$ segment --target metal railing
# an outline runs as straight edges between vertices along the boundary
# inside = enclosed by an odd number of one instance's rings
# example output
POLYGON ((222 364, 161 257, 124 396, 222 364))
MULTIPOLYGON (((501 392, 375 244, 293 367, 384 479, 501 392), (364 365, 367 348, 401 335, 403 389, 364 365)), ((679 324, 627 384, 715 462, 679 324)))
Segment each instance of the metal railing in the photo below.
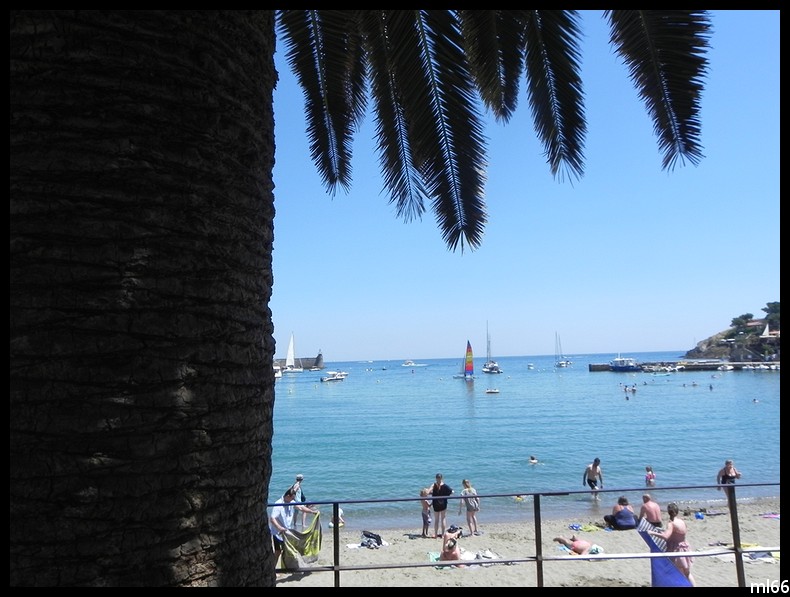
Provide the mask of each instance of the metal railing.
MULTIPOLYGON (((532 563, 536 565, 537 587, 544 587, 544 562, 561 561, 670 558, 681 555, 688 557, 709 557, 733 554, 739 588, 747 586, 743 557, 751 553, 780 552, 780 546, 745 547, 741 544, 735 485, 718 485, 655 487, 647 489, 651 494, 671 490, 703 489, 717 487, 725 491, 728 505, 732 534, 732 547, 723 546, 719 549, 703 551, 665 552, 614 553, 575 555, 572 559, 565 555, 555 556, 545 554, 543 548, 541 507, 543 498, 562 497, 589 493, 589 489, 580 491, 520 493, 515 494, 479 494, 479 498, 522 497, 532 496, 534 508, 535 542, 535 555, 516 558, 486 559, 486 564, 532 563)), ((341 561, 340 540, 340 525, 333 525, 333 566, 313 566, 302 568, 277 568, 276 573, 304 573, 331 572, 334 576, 334 587, 341 587, 341 572, 348 571, 458 566, 458 561, 437 561, 425 563, 415 563, 364 565, 343 565, 341 561)), ((332 505, 332 520, 339 520, 340 507, 347 504, 409 502, 419 501, 424 498, 410 498, 329 501, 309 501, 310 505, 332 505)), ((645 493, 646 487, 637 488, 599 489, 597 493, 615 493, 620 494, 638 491, 645 493)), ((741 487, 779 487, 780 483, 763 483, 747 484, 741 483, 741 487)), ((463 496, 445 496, 449 500, 460 500, 463 496)), ((270 508, 276 504, 267 504, 270 508)))

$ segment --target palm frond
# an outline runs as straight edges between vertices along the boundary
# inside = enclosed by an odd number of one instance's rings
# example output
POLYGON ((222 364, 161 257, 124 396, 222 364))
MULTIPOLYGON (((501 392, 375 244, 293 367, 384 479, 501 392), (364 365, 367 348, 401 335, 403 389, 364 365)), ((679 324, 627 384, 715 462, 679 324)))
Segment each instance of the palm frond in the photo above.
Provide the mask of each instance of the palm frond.
POLYGON ((371 93, 375 115, 377 145, 381 159, 385 186, 390 194, 390 202, 395 203, 397 215, 407 221, 422 217, 425 209, 424 203, 427 193, 422 182, 420 173, 413 165, 406 117, 402 108, 400 94, 392 74, 395 68, 393 62, 395 53, 393 32, 394 26, 387 11, 364 11, 360 24, 367 51, 371 93))
POLYGON ((700 136, 701 128, 699 119, 701 94, 708 63, 704 55, 707 51, 710 26, 709 17, 705 11, 638 11, 617 10, 605 12, 610 24, 611 42, 628 67, 630 75, 651 118, 658 141, 664 169, 672 170, 678 161, 688 160, 696 166, 703 157, 700 136))
MULTIPOLYGON (((425 192, 432 198, 432 206, 446 244, 454 250, 466 242, 472 249, 480 245, 486 220, 484 197, 485 142, 477 97, 463 52, 458 21, 450 11, 386 11, 386 30, 388 38, 396 41, 385 49, 393 54, 388 60, 393 97, 400 98, 411 165, 420 172, 425 192)), ((382 137, 378 140, 387 144, 387 139, 382 137)))
POLYGON ((536 132, 543 145, 552 174, 564 179, 564 173, 579 178, 584 172, 583 148, 587 130, 583 102, 583 92, 580 74, 579 17, 576 11, 535 10, 523 12, 526 25, 526 67, 528 83, 528 94, 536 132))
POLYGON ((351 182, 351 162, 353 133, 365 110, 364 71, 358 29, 356 22, 357 12, 353 11, 282 10, 278 12, 277 26, 287 46, 286 59, 297 78, 302 89, 306 108, 306 125, 311 155, 328 190, 333 193, 338 184, 348 190, 351 182))
POLYGON ((508 121, 517 107, 520 82, 524 66, 524 44, 525 30, 521 11, 504 11, 462 10, 458 13, 471 72, 474 78, 482 99, 498 121, 504 122, 508 121))

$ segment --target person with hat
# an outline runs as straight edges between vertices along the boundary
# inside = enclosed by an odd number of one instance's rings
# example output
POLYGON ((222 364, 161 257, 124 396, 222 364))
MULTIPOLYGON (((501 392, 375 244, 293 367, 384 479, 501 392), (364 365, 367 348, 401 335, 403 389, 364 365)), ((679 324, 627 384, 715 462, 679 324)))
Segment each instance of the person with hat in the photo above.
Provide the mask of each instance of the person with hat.
POLYGON ((304 474, 297 474, 295 481, 291 488, 294 492, 295 498, 296 508, 302 512, 301 521, 302 530, 307 528, 306 518, 308 513, 317 513, 319 512, 306 506, 306 497, 302 490, 302 486, 304 479, 304 474))

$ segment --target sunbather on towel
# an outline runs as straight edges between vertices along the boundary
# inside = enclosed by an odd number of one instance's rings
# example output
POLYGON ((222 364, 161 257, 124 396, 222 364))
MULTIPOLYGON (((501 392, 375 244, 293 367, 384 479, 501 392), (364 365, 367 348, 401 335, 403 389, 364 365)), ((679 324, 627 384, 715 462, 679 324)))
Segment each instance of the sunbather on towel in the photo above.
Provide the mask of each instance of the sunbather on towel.
POLYGON ((582 539, 578 539, 574 534, 570 539, 563 537, 555 537, 554 541, 566 546, 574 553, 580 555, 585 555, 589 553, 592 546, 590 542, 582 539))

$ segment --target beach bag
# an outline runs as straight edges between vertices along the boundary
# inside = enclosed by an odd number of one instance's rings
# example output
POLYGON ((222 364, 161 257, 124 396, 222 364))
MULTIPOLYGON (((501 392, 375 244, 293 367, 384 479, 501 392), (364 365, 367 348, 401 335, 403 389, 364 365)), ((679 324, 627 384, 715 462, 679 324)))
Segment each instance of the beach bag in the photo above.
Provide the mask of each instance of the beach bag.
POLYGON ((382 546, 383 541, 380 535, 373 533, 369 531, 364 531, 363 529, 362 533, 363 537, 370 539, 375 542, 376 546, 382 546))

